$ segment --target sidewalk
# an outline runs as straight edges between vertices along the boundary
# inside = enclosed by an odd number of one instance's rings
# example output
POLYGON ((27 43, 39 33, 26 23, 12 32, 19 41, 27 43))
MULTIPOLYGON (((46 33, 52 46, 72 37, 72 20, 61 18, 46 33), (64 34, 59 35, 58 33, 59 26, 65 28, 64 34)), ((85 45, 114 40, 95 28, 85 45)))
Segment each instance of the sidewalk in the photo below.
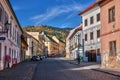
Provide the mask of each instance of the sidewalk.
POLYGON ((90 69, 95 71, 100 72, 114 76, 120 77, 120 70, 113 70, 115 71, 107 69, 102 69, 100 65, 100 63, 94 62, 80 62, 80 64, 77 63, 77 60, 73 60, 63 59, 66 61, 71 64, 76 65, 84 69, 90 69))
POLYGON ((17 65, 13 68, 7 69, 0 71, 0 80, 32 80, 32 77, 34 73, 36 67, 38 63, 39 62, 24 61, 26 62, 22 62, 17 65))

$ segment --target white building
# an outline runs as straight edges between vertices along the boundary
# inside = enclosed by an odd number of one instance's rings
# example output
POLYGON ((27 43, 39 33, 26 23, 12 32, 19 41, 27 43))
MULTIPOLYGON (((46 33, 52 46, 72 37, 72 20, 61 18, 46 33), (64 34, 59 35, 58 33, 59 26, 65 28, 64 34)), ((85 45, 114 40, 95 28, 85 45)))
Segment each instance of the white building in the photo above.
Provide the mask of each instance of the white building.
POLYGON ((84 41, 84 50, 85 52, 84 57, 84 61, 95 61, 99 62, 101 61, 100 52, 100 8, 99 6, 96 2, 94 3, 89 6, 78 15, 81 15, 82 17, 83 27, 83 31, 84 37, 83 35, 84 41))
POLYGON ((81 25, 77 27, 70 31, 70 32, 66 40, 66 53, 69 54, 70 54, 70 58, 72 59, 76 59, 79 52, 80 57, 81 56, 83 56, 82 45, 82 25, 81 25))
POLYGON ((8 67, 9 65, 10 67, 20 62, 20 58, 21 42, 21 36, 23 31, 22 30, 14 12, 9 1, 10 0, 0 0, 0 69, 3 69, 8 67))

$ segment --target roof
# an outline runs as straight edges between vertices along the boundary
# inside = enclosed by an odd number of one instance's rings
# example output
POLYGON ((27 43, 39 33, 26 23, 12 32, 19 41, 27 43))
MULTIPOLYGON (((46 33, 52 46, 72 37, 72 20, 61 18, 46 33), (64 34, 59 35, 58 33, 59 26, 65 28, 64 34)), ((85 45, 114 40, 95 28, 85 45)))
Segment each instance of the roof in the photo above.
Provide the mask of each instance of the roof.
POLYGON ((93 8, 94 7, 95 7, 98 2, 97 0, 96 2, 95 2, 90 5, 85 9, 78 14, 81 15, 86 12, 93 8))
POLYGON ((98 0, 99 1, 97 1, 99 5, 100 3, 100 7, 103 6, 111 1, 114 1, 112 0, 98 0), (103 3, 103 4, 102 5, 102 3, 103 3))
POLYGON ((18 24, 20 29, 22 32, 23 34, 23 29, 22 29, 20 24, 14 11, 9 0, 5 0, 7 3, 12 12, 14 16, 16 21, 17 21, 18 24))
POLYGON ((46 35, 47 36, 44 36, 45 41, 48 42, 53 42, 57 44, 59 44, 50 37, 46 35))
POLYGON ((77 27, 70 31, 69 36, 68 34, 67 40, 69 37, 69 39, 78 31, 82 30, 82 23, 81 25, 77 27))
POLYGON ((82 30, 82 24, 76 29, 77 30, 82 30))

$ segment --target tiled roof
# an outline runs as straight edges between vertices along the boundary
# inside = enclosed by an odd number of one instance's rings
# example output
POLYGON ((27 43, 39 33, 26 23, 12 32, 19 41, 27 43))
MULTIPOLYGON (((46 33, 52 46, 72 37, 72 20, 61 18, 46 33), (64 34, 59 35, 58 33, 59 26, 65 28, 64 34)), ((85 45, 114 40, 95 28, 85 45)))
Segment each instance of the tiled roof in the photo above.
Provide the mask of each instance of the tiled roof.
POLYGON ((82 24, 79 26, 78 26, 72 30, 69 34, 71 34, 67 37, 70 39, 77 31, 82 30, 82 24))
POLYGON ((76 29, 77 30, 82 30, 82 24, 76 29))

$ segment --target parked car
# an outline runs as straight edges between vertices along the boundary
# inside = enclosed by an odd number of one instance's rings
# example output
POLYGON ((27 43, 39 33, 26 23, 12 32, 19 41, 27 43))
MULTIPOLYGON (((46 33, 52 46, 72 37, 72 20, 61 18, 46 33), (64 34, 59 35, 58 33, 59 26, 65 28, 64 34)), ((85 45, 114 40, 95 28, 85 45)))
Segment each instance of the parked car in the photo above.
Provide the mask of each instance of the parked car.
POLYGON ((33 61, 39 61, 40 59, 40 57, 38 56, 34 56, 30 59, 33 61))
POLYGON ((43 59, 42 55, 37 55, 41 58, 39 59, 42 60, 43 59))

